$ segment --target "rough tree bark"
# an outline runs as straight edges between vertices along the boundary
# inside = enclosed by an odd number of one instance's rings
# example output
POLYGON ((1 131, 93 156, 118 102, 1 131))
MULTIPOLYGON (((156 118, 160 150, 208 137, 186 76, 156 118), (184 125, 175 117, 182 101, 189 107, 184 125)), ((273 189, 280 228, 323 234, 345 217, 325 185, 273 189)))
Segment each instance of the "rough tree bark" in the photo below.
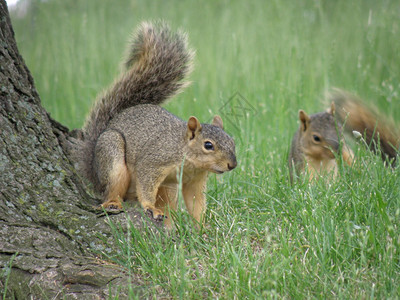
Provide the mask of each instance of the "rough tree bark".
MULTIPOLYGON (((8 280, 7 298, 24 299, 99 299, 108 298, 108 293, 116 293, 116 289, 120 289, 120 298, 125 298, 129 278, 122 267, 99 260, 93 250, 113 243, 110 227, 106 222, 107 218, 97 214, 93 206, 99 204, 87 194, 65 153, 65 141, 70 137, 68 129, 54 121, 42 107, 32 78, 17 48, 7 6, 4 0, 0 0, 0 295, 4 290, 6 280, 5 271, 12 256, 16 254, 8 280)), ((110 218, 115 222, 126 220, 127 215, 134 220, 135 225, 140 226, 142 220, 140 214, 134 210, 126 214, 114 215, 110 218)))

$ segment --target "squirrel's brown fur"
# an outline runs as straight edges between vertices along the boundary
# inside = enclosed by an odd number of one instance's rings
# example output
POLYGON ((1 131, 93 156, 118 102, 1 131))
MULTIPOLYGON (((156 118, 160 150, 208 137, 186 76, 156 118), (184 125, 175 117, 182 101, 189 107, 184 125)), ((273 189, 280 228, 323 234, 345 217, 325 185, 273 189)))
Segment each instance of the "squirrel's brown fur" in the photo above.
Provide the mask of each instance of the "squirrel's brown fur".
POLYGON ((365 136, 366 143, 369 145, 370 149, 376 152, 379 146, 383 160, 387 158, 392 161, 393 165, 395 163, 399 147, 400 135, 394 124, 377 112, 377 110, 369 105, 368 106, 358 97, 346 91, 338 89, 333 89, 329 96, 330 100, 334 102, 337 108, 337 116, 340 122, 344 123, 346 131, 357 131, 365 136))
POLYGON ((103 194, 104 200, 103 207, 121 208, 121 199, 138 199, 143 208, 154 218, 160 220, 169 215, 167 207, 175 210, 180 169, 184 162, 182 178, 182 193, 187 209, 197 221, 201 221, 205 208, 205 199, 204 194, 208 172, 221 173, 231 170, 236 167, 235 144, 232 138, 224 132, 221 117, 215 116, 212 124, 201 124, 194 116, 185 122, 159 106, 163 102, 180 91, 188 83, 184 81, 191 69, 193 52, 187 48, 186 34, 180 33, 172 33, 165 24, 143 23, 139 29, 132 45, 126 65, 127 69, 106 92, 101 95, 90 112, 83 130, 83 143, 77 145, 74 156, 78 158, 78 167, 93 184, 95 190, 103 194))
POLYGON ((376 151, 379 145, 383 159, 388 158, 394 164, 396 160, 399 147, 400 135, 393 125, 382 117, 373 109, 363 103, 361 99, 345 91, 338 89, 333 89, 328 95, 327 99, 331 104, 331 108, 326 112, 319 113, 309 116, 302 110, 299 111, 300 126, 293 138, 289 156, 289 167, 292 180, 294 175, 301 173, 308 167, 310 179, 320 174, 333 171, 336 176, 337 168, 337 158, 340 154, 345 162, 350 165, 353 163, 353 152, 346 144, 342 136, 342 124, 344 124, 344 129, 349 132, 356 131, 365 136, 366 142, 369 146, 371 150, 376 151))
POLYGON ((337 170, 337 164, 336 159, 338 154, 342 155, 345 162, 351 164, 353 155, 352 151, 348 148, 341 136, 341 125, 335 119, 335 106, 333 103, 331 107, 327 112, 317 113, 309 116, 302 110, 299 111, 300 126, 293 138, 289 156, 289 164, 291 179, 296 174, 303 173, 306 169, 309 171, 310 179, 331 172, 336 176, 337 170))

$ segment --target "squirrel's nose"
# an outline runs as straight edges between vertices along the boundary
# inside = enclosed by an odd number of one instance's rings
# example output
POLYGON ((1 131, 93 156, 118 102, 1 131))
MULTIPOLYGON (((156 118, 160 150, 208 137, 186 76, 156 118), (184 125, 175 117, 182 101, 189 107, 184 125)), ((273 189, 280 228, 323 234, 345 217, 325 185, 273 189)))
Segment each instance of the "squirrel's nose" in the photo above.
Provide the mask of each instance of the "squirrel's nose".
POLYGON ((233 170, 237 165, 237 163, 236 158, 232 163, 228 163, 228 168, 229 170, 233 170))

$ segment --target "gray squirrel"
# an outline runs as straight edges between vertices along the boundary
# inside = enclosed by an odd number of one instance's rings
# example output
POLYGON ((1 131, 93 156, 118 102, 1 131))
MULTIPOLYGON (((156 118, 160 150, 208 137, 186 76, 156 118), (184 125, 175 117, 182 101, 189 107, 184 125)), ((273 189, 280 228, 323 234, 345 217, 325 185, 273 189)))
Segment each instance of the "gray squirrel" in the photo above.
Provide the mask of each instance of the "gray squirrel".
POLYGON ((96 191, 103 195, 103 207, 121 209, 123 199, 137 199, 143 208, 153 219, 160 220, 170 217, 167 207, 175 211, 177 205, 178 179, 181 166, 184 161, 182 180, 182 193, 187 209, 197 222, 201 222, 206 208, 206 201, 204 193, 209 172, 220 174, 234 169, 237 165, 234 140, 223 129, 223 122, 219 116, 215 116, 211 124, 201 124, 195 116, 190 117, 186 123, 160 106, 166 100, 179 92, 189 84, 185 80, 192 67, 193 52, 188 48, 186 35, 182 32, 172 33, 167 25, 160 23, 155 24, 144 22, 140 27, 130 48, 126 69, 106 92, 100 95, 92 108, 82 129, 83 137, 82 142, 73 149, 81 173, 93 184, 96 191))

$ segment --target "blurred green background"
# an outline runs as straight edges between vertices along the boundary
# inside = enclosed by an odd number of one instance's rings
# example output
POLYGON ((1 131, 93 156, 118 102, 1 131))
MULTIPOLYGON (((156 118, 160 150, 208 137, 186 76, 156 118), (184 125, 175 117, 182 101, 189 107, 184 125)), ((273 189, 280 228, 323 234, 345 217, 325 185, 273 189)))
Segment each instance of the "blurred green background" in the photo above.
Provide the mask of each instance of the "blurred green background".
POLYGON ((234 118, 235 128, 225 120, 227 130, 246 148, 238 148, 244 153, 248 148, 263 149, 263 155, 277 161, 283 159, 280 154, 287 150, 292 136, 297 127, 297 113, 300 108, 312 113, 325 109, 326 105, 321 101, 326 90, 334 86, 350 90, 379 106, 388 115, 400 120, 399 90, 400 28, 400 3, 396 1, 317 1, 149 1, 109 0, 61 1, 25 0, 27 8, 23 14, 20 9, 11 13, 19 49, 33 75, 44 106, 54 118, 72 129, 81 127, 87 113, 98 93, 107 87, 121 70, 120 66, 128 41, 138 24, 144 20, 165 20, 175 29, 180 28, 188 33, 190 45, 196 50, 195 69, 191 77, 194 84, 165 107, 183 119, 195 114, 202 122, 209 121, 237 91, 256 109, 257 113, 250 112, 244 116, 234 118))
POLYGON ((400 10, 398 1, 162 1, 93 0, 78 1, 46 1, 32 0, 25 15, 16 11, 11 14, 19 48, 33 75, 44 105, 55 118, 73 129, 82 126, 86 114, 98 92, 108 86, 119 71, 120 62, 131 34, 142 20, 164 19, 174 28, 181 28, 189 34, 190 44, 197 52, 192 86, 167 107, 182 118, 194 113, 205 121, 222 106, 235 92, 239 92, 258 109, 259 114, 251 120, 272 135, 284 138, 295 129, 297 110, 302 108, 312 112, 325 108, 319 101, 326 88, 335 86, 351 90, 376 103, 386 112, 395 117, 399 117, 398 93, 400 44, 399 40, 400 10))

